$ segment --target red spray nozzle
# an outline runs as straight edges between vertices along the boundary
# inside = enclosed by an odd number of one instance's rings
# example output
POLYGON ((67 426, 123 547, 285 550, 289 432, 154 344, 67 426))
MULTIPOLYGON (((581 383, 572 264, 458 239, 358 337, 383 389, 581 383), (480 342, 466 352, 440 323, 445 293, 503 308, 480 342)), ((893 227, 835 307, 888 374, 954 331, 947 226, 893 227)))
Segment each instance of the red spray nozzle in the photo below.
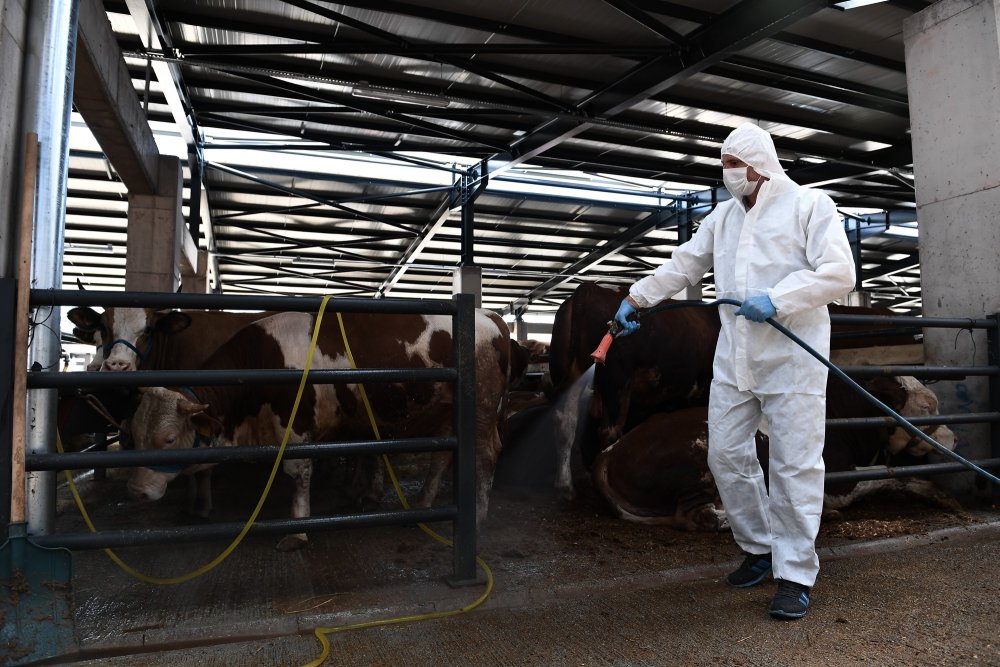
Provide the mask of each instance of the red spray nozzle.
POLYGON ((590 356, 595 363, 606 364, 606 356, 615 338, 622 330, 621 324, 613 320, 608 323, 609 328, 608 332, 603 338, 600 344, 590 356))

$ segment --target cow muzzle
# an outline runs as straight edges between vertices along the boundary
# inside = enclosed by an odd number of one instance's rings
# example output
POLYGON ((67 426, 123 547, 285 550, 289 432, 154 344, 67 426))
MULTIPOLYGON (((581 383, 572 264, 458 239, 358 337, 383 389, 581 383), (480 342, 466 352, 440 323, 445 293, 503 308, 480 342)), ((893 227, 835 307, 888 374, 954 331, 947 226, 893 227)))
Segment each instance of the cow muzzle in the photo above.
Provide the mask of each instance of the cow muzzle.
POLYGON ((136 468, 128 480, 127 487, 128 494, 131 499, 142 502, 152 502, 161 499, 165 493, 167 485, 177 475, 172 473, 160 473, 147 468, 136 468))

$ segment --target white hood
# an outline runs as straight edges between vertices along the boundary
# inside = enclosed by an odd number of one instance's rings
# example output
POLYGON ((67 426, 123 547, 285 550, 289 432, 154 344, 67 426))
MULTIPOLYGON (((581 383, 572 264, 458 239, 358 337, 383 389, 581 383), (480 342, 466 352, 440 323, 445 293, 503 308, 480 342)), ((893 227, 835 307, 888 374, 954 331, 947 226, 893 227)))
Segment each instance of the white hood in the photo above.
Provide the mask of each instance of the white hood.
POLYGON ((754 168, 754 170, 772 180, 790 180, 780 165, 772 139, 769 133, 752 123, 744 123, 731 132, 722 144, 721 155, 732 155, 754 168))

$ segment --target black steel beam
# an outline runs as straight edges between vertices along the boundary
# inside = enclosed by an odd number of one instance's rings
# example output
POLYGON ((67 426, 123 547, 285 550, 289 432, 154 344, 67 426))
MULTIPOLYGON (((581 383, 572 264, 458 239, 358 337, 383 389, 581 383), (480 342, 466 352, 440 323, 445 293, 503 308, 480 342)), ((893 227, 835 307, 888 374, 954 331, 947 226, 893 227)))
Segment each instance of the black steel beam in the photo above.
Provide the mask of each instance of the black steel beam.
POLYGON ((530 160, 588 129, 587 117, 612 117, 627 110, 635 104, 676 84, 756 42, 778 32, 788 25, 825 7, 825 0, 747 0, 739 3, 690 35, 687 47, 673 55, 654 58, 642 63, 610 85, 592 94, 577 106, 579 118, 557 118, 542 124, 516 142, 512 147, 513 160, 497 160, 496 170, 504 170, 530 160))
POLYGON ((734 56, 721 63, 705 69, 705 73, 757 85, 834 101, 888 113, 909 119, 909 110, 906 98, 891 92, 837 78, 802 71, 798 69, 748 58, 739 58, 734 56))
POLYGON ((687 45, 687 38, 683 35, 668 26, 650 14, 631 0, 603 0, 608 4, 627 16, 646 29, 659 35, 669 40, 676 45, 683 47, 687 45))

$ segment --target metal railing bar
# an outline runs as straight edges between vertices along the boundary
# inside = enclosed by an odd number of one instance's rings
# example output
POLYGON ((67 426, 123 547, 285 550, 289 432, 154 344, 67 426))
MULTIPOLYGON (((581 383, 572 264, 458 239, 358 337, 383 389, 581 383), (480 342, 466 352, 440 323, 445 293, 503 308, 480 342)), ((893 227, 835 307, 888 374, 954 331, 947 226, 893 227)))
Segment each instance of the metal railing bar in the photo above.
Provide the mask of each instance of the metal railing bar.
MULTIPOLYGON (((916 426, 947 424, 958 424, 1000 422, 1000 412, 985 412, 983 413, 973 413, 923 416, 919 417, 907 417, 908 421, 916 426)), ((863 428, 877 426, 887 426, 892 427, 897 425, 894 419, 888 416, 857 418, 842 418, 826 419, 827 428, 863 428)))
POLYGON ((835 324, 874 324, 899 327, 981 329, 988 329, 996 326, 995 321, 990 319, 962 318, 921 317, 913 316, 887 316, 865 315, 831 314, 831 322, 835 324))
MULTIPOLYGON (((848 482, 892 478, 964 472, 971 472, 964 464, 955 462, 941 463, 891 467, 874 467, 848 471, 827 473, 824 481, 828 484, 839 482, 848 482)), ((1000 458, 972 461, 981 468, 990 469, 1000 468, 1000 458)))
MULTIPOLYGON (((212 447, 155 450, 100 451, 41 454, 27 454, 26 459, 26 468, 31 471, 123 467, 138 467, 167 464, 192 464, 237 462, 273 462, 279 450, 277 445, 260 446, 212 447)), ((350 455, 388 453, 392 454, 437 451, 454 451, 457 447, 457 439, 453 437, 424 437, 419 438, 289 444, 282 459, 326 458, 350 455)))
MULTIPOLYGON (((40 546, 76 549, 93 549, 230 539, 242 530, 244 523, 229 522, 217 524, 162 528, 69 533, 32 536, 32 541, 40 546)), ((351 528, 452 521, 458 510, 452 505, 436 507, 321 517, 256 521, 248 533, 256 536, 306 532, 315 532, 351 528)))
MULTIPOLYGON (((91 388, 161 386, 208 386, 250 384, 299 384, 303 371, 294 369, 259 370, 213 370, 105 372, 29 372, 27 384, 29 389, 87 387, 91 388)), ((457 369, 451 368, 369 369, 312 369, 306 381, 310 384, 396 382, 454 382, 457 376, 457 369)))
POLYGON ((838 366, 846 373, 854 377, 911 376, 919 378, 960 380, 968 376, 991 376, 1000 375, 1000 366, 980 366, 958 367, 948 366, 889 365, 885 366, 838 366))
MULTIPOLYGON (((276 296, 254 295, 100 291, 82 290, 53 290, 31 289, 30 294, 30 305, 35 306, 63 305, 70 306, 95 306, 246 310, 317 312, 322 300, 322 296, 276 296)), ((353 297, 334 297, 327 307, 328 312, 358 312, 390 314, 431 314, 454 315, 456 307, 452 300, 420 300, 396 298, 373 299, 353 297)))

